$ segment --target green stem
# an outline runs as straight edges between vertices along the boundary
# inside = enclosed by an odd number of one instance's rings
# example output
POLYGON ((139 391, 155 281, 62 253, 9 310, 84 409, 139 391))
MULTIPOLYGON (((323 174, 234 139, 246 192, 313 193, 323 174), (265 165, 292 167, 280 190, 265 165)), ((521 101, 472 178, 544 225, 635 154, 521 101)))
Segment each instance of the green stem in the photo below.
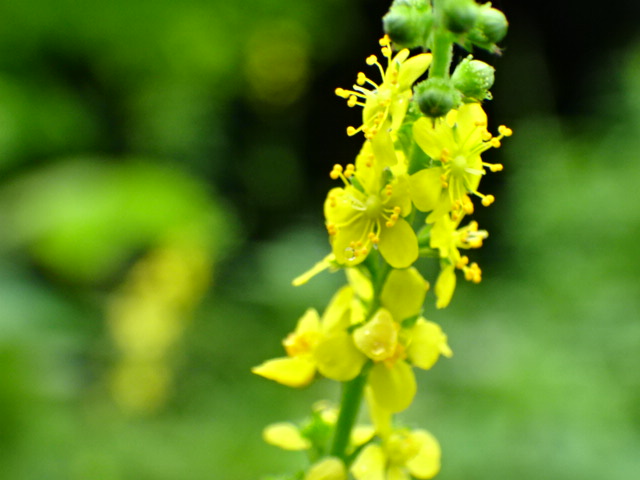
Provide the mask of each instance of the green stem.
POLYGON ((430 38, 430 48, 433 56, 431 65, 429 71, 429 78, 448 78, 450 73, 450 66, 452 61, 453 43, 451 34, 444 25, 442 17, 442 0, 434 0, 434 19, 433 32, 430 38))
POLYGON ((343 386, 340 412, 336 426, 331 451, 331 455, 342 459, 346 464, 347 460, 347 450, 352 430, 355 424, 357 417, 367 379, 368 369, 365 367, 359 376, 348 382, 343 382, 343 386))

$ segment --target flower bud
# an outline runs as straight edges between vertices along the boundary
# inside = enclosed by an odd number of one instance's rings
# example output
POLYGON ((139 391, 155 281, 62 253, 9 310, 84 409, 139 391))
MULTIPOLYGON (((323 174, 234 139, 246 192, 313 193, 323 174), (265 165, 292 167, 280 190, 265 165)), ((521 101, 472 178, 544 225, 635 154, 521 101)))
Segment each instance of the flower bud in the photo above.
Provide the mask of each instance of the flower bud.
POLYGON ((466 33, 468 31, 475 25, 479 11, 478 5, 472 0, 449 0, 445 5, 443 11, 445 24, 447 29, 452 32, 458 34, 466 33))
POLYGON ((508 26, 508 22, 504 14, 500 11, 487 4, 479 8, 479 14, 474 28, 469 32, 468 37, 471 42, 483 48, 491 49, 506 36, 508 26))
POLYGON ((457 107, 461 101, 461 95, 447 79, 437 78, 430 78, 416 85, 414 92, 414 97, 421 111, 429 117, 436 118, 444 116, 452 109, 457 107))
POLYGON ((430 29, 432 22, 432 17, 429 3, 423 0, 395 0, 392 5, 389 11, 383 18, 383 27, 385 32, 390 38, 397 48, 415 48, 423 45, 427 34, 430 29))
POLYGON ((494 82, 494 68, 484 62, 477 60, 473 60, 470 55, 460 63, 456 68, 451 78, 452 84, 464 97, 478 101, 482 101, 486 99, 491 99, 491 94, 489 90, 492 86, 494 82))

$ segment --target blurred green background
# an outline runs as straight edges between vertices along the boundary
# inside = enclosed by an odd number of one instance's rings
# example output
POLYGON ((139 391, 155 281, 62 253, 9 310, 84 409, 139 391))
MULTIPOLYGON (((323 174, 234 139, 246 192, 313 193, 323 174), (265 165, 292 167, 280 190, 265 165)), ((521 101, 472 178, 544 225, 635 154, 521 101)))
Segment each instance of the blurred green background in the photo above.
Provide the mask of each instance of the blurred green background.
MULTIPOLYGON (((0 429, 0 479, 172 480, 217 478, 247 480, 300 467, 304 458, 261 443, 261 429, 269 422, 303 418, 316 398, 337 399, 336 387, 326 381, 296 392, 251 375, 250 367, 281 353, 280 341, 308 306, 323 307, 343 277, 326 274, 295 290, 289 281, 329 252, 321 211, 331 165, 352 160, 360 144, 343 133, 359 116, 333 94, 334 87, 350 85, 376 46, 387 1, 369 0, 115 1, 30 0, 0 4, 4 25, 0 31, 0 429)), ((640 179, 640 43, 634 21, 640 8, 629 0, 609 10, 586 2, 504 2, 494 2, 512 21, 503 57, 488 60, 498 67, 493 102, 487 105, 493 128, 504 122, 516 132, 490 159, 505 163, 505 172, 487 177, 483 190, 497 195, 496 205, 479 211, 479 222, 491 235, 482 251, 474 252, 485 273, 480 286, 461 285, 450 308, 435 312, 432 299, 425 315, 444 327, 456 356, 421 374, 419 400, 403 416, 407 423, 428 428, 440 439, 444 452, 441 480, 520 478, 629 480, 640 471, 640 259, 637 246, 640 223, 637 190, 640 179)))

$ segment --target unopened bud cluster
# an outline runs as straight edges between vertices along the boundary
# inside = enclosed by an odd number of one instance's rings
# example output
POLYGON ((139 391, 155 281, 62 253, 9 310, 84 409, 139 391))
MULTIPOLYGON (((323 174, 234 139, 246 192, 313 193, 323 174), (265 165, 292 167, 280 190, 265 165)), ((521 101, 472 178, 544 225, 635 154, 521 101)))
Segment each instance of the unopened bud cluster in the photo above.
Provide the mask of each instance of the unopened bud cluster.
MULTIPOLYGON (((501 53, 497 44, 507 35, 508 23, 503 13, 492 7, 490 3, 480 5, 473 0, 395 0, 390 9, 383 19, 384 30, 397 48, 424 48, 435 51, 437 45, 445 45, 449 50, 454 43, 469 51, 475 47, 484 49, 494 53, 501 53)), ((431 78, 417 85, 415 99, 422 113, 432 118, 441 117, 464 102, 476 102, 491 99, 490 89, 494 81, 493 67, 479 60, 475 60, 470 56, 458 66, 454 72, 442 71, 433 73, 437 80, 431 78)))

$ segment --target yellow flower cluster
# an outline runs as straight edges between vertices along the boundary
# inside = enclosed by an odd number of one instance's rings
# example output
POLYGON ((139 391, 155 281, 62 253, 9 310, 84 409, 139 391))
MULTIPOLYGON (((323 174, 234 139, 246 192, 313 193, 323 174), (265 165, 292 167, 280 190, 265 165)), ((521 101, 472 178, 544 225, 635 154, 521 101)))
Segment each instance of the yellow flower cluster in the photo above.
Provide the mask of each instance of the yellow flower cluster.
POLYGON ((434 288, 436 308, 445 308, 450 302, 456 286, 456 270, 461 270, 466 280, 476 283, 481 281, 481 269, 460 251, 480 247, 489 234, 474 221, 462 223, 474 210, 473 197, 486 207, 495 201, 494 196, 478 191, 483 174, 502 170, 502 165, 483 162, 481 155, 490 148, 498 148, 503 138, 511 135, 511 130, 501 125, 496 136, 489 133, 486 113, 478 102, 462 103, 441 118, 426 118, 414 104, 412 85, 430 69, 432 54, 411 55, 406 48, 393 55, 389 38, 385 36, 380 42, 386 66, 381 65, 376 56, 370 56, 365 63, 378 69, 382 81, 377 83, 360 72, 351 90, 339 88, 335 91, 351 107, 362 106, 362 125, 348 128, 348 136, 364 133, 364 143, 353 164, 335 165, 329 175, 343 184, 329 190, 323 207, 332 253, 294 281, 294 285, 301 285, 323 270, 344 270, 349 284, 338 291, 322 314, 309 308, 283 342, 285 354, 253 368, 255 374, 291 387, 304 387, 320 376, 349 385, 344 394, 360 385, 360 395, 365 395, 373 425, 354 427, 353 411, 343 405, 339 416, 323 412, 312 428, 282 422, 268 427, 264 432, 265 441, 285 449, 314 451, 305 479, 370 480, 430 479, 440 470, 440 448, 436 439, 426 430, 396 427, 392 416, 409 408, 417 392, 415 369, 430 370, 441 356, 451 357, 452 351, 440 326, 422 316, 429 283, 413 265, 421 256, 438 257, 440 269, 434 288), (333 447, 329 448, 315 433, 326 430, 335 431, 333 447))

